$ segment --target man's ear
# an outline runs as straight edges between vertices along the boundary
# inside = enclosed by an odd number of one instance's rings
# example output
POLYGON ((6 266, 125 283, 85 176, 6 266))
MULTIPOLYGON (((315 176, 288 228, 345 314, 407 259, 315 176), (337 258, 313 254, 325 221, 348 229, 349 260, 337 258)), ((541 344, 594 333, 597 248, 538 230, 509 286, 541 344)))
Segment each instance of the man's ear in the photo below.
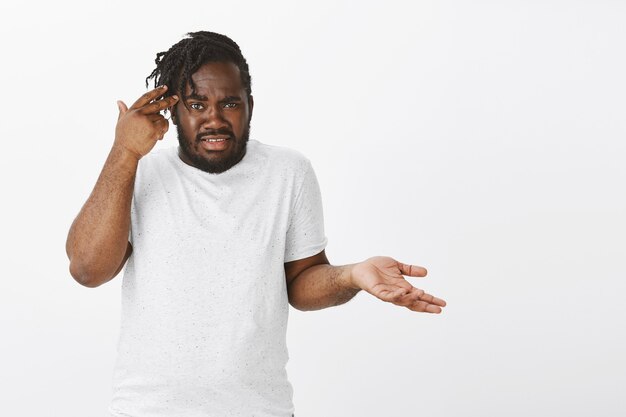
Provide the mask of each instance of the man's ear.
POLYGON ((178 124, 176 116, 176 110, 178 103, 177 103, 173 106, 168 108, 168 112, 170 113, 171 119, 174 125, 176 125, 178 124))
POLYGON ((253 97, 251 94, 248 98, 249 112, 249 119, 250 121, 252 117, 254 102, 253 97))

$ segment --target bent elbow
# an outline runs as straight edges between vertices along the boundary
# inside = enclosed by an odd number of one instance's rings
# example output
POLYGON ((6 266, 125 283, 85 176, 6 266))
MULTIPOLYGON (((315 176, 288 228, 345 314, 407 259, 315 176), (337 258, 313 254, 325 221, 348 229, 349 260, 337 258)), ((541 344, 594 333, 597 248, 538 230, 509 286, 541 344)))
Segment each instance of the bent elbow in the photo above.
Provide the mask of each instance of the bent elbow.
POLYGON ((324 307, 309 303, 307 303, 301 300, 300 301, 296 300, 294 296, 289 296, 288 301, 289 303, 293 308, 302 312, 313 311, 318 310, 324 308, 324 307))
POLYGON ((76 282, 83 286, 90 288, 94 288, 99 286, 111 279, 103 274, 93 270, 91 270, 83 264, 75 261, 70 261, 69 272, 76 282))

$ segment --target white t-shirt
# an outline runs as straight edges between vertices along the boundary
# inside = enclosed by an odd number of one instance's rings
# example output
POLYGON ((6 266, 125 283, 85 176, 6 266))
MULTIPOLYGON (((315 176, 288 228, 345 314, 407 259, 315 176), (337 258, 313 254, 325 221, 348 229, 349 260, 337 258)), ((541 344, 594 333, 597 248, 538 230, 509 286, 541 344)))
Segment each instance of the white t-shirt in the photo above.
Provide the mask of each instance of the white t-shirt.
POLYGON ((113 396, 108 412, 117 417, 287 417, 293 414, 292 390, 285 368, 287 362, 286 329, 289 309, 283 263, 312 256, 322 251, 328 243, 324 232, 322 203, 318 182, 309 160, 297 151, 249 140, 245 157, 229 170, 219 174, 210 174, 181 162, 176 147, 154 151, 140 160, 136 177, 131 215, 131 240, 134 250, 126 265, 122 286, 122 316, 117 360, 113 377, 113 396))

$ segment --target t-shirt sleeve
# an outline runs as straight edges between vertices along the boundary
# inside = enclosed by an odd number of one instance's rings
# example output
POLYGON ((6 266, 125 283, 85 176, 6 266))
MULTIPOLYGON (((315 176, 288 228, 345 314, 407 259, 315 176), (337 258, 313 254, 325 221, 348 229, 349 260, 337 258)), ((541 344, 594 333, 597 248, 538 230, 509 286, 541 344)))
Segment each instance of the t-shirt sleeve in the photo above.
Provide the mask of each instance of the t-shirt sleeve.
POLYGON ((327 244, 324 228, 323 208, 321 194, 318 182, 310 161, 307 160, 305 166, 303 180, 293 204, 286 240, 284 262, 289 262, 306 258, 317 254, 323 250, 327 244))

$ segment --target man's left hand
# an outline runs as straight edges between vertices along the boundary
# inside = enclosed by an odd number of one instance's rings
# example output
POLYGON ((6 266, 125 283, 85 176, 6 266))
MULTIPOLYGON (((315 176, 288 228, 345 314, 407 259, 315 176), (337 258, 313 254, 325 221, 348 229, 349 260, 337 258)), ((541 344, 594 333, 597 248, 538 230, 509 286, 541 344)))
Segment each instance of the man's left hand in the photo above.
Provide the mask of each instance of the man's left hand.
POLYGON ((412 286, 403 276, 424 277, 427 273, 426 269, 420 266, 404 264, 389 257, 378 256, 370 258, 363 262, 354 265, 351 272, 351 279, 354 286, 364 290, 382 300, 388 302, 405 307, 413 311, 433 313, 442 313, 442 307, 446 306, 446 302, 429 294, 418 288, 412 286))

